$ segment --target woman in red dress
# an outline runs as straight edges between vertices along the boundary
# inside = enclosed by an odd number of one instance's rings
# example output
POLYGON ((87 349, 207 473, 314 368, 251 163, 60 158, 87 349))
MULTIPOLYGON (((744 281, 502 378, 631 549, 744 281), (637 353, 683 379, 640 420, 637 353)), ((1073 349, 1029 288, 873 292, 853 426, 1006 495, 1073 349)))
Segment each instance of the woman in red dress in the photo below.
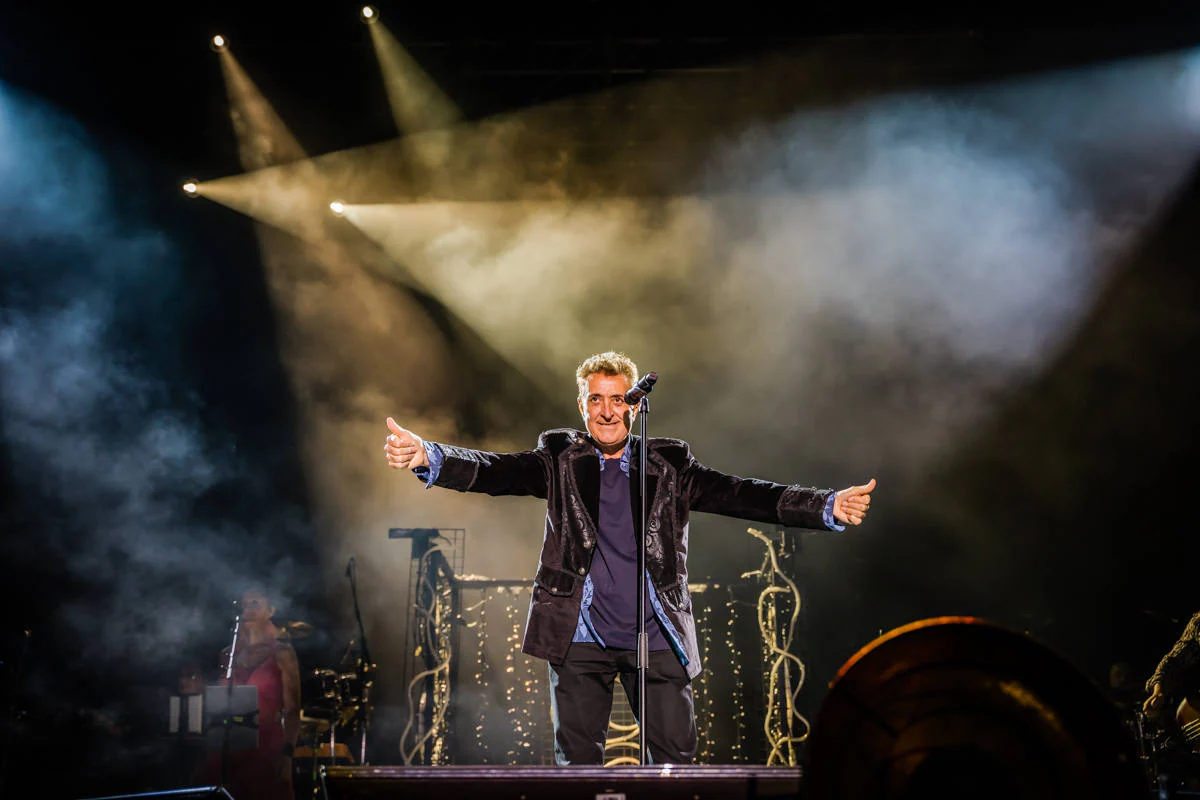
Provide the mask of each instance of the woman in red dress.
MULTIPOLYGON (((293 647, 279 639, 279 630, 270 622, 275 610, 262 590, 252 589, 245 592, 241 599, 241 621, 232 673, 234 685, 256 685, 258 700, 258 748, 254 750, 229 751, 225 785, 235 800, 293 800, 291 755, 299 732, 300 682, 298 662, 293 647)), ((220 783, 222 752, 216 749, 208 754, 204 770, 206 783, 220 783)), ((222 684, 228 657, 228 647, 222 654, 222 684)))

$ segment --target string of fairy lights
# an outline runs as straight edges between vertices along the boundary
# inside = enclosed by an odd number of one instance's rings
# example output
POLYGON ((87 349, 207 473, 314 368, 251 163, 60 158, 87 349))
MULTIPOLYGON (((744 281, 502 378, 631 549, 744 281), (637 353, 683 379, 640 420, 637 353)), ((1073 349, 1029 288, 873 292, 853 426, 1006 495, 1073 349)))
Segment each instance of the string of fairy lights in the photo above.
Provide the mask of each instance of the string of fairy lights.
MULTIPOLYGON (((712 697, 709 678, 711 671, 706 668, 693 682, 693 698, 698 737, 696 758, 699 763, 712 763, 714 759, 714 737, 717 730, 715 704, 712 697)), ((702 664, 711 667, 711 624, 712 608, 708 599, 711 593, 720 589, 719 585, 696 584, 688 587, 695 605, 697 597, 704 597, 706 602, 696 620, 698 642, 702 664)))
POLYGON ((521 634, 522 622, 527 603, 518 604, 519 595, 513 591, 505 595, 505 620, 501 630, 505 633, 504 646, 505 701, 512 730, 511 746, 505 753, 506 763, 528 763, 533 753, 533 737, 538 723, 549 724, 549 717, 543 713, 546 706, 543 682, 538 680, 533 674, 534 661, 521 652, 521 634), (543 712, 535 714, 535 708, 543 712))
POLYGON ((463 662, 473 664, 471 687, 461 687, 457 715, 471 724, 462 726, 464 733, 470 730, 471 752, 463 754, 471 763, 494 764, 528 764, 553 763, 552 731, 548 705, 547 673, 544 663, 521 653, 522 626, 528 605, 529 588, 502 585, 482 586, 476 581, 474 586, 479 592, 479 599, 462 610, 463 629, 469 634, 461 643, 463 662))
MULTIPOLYGON (((484 737, 485 721, 490 703, 487 691, 481 691, 478 695, 478 705, 473 728, 473 736, 481 764, 495 764, 489 741, 484 737)), ((482 631, 487 629, 487 614, 488 598, 485 594, 478 602, 464 609, 464 629, 477 637, 482 631)), ((486 688, 486 677, 492 668, 484 648, 478 647, 472 683, 474 687, 486 688)))
POLYGON ((736 640, 736 628, 738 603, 731 593, 730 599, 724 604, 728 615, 725 630, 725 650, 731 654, 731 672, 733 679, 734 708, 732 717, 733 721, 733 742, 730 748, 730 761, 735 764, 750 761, 744 747, 746 724, 745 681, 743 675, 743 659, 736 640))

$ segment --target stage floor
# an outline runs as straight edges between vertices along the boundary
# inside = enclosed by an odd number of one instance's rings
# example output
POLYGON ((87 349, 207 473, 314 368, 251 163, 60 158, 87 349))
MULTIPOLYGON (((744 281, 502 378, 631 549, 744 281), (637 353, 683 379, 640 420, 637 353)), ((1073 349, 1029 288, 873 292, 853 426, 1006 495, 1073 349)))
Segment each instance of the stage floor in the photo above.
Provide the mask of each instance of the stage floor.
POLYGON ((534 766, 352 767, 326 767, 322 780, 327 800, 365 800, 369 798, 402 797, 414 800, 486 797, 490 800, 566 800, 573 797, 594 800, 756 800, 760 798, 797 798, 800 790, 801 768, 724 765, 664 766, 572 767, 534 766))

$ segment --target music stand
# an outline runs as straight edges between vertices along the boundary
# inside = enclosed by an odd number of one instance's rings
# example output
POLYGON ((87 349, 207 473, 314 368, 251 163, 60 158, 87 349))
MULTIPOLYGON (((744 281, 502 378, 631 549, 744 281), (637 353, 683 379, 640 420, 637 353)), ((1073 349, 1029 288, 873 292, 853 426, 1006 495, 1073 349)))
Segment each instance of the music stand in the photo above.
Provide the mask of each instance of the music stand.
POLYGON ((204 732, 204 695, 197 693, 172 694, 168 699, 168 733, 172 734, 201 736, 204 732))

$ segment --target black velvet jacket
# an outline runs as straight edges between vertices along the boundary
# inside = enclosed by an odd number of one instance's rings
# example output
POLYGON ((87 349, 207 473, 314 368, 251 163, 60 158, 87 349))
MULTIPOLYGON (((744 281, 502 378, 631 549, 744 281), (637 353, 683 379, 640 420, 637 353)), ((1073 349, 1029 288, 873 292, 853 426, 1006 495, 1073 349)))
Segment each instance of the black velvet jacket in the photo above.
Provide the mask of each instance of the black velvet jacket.
MULTIPOLYGON (((549 500, 544 540, 535 580, 523 645, 524 653, 560 664, 565 657, 577 626, 584 581, 596 543, 600 487, 600 465, 592 439, 578 430, 558 429, 543 433, 535 450, 499 454, 439 444, 445 457, 435 484, 441 487, 493 495, 529 495, 549 500)), ((825 530, 822 512, 832 490, 818 490, 736 477, 705 467, 693 458, 685 441, 651 437, 648 456, 649 532, 647 542, 647 569, 660 602, 682 640, 689 678, 701 671, 686 565, 690 511, 710 512, 760 522, 825 530)), ((634 436, 631 457, 630 491, 635 531, 641 533, 641 504, 638 468, 640 437, 634 436)))

